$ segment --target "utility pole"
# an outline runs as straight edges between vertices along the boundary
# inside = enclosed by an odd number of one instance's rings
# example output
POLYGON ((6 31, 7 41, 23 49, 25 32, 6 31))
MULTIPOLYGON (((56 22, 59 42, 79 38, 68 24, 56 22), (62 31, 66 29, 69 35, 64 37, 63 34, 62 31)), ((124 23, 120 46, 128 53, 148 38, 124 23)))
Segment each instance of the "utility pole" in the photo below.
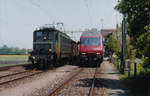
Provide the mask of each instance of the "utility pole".
POLYGON ((122 28, 122 57, 121 64, 121 68, 120 72, 123 74, 124 74, 124 70, 126 57, 126 30, 127 32, 126 27, 126 14, 123 14, 122 28))
POLYGON ((101 25, 102 23, 101 29, 103 29, 103 19, 101 19, 101 25))
MULTIPOLYGON (((0 22, 0 48, 2 45, 2 22, 0 22)), ((0 0, 0 21, 2 21, 2 0, 0 0)))

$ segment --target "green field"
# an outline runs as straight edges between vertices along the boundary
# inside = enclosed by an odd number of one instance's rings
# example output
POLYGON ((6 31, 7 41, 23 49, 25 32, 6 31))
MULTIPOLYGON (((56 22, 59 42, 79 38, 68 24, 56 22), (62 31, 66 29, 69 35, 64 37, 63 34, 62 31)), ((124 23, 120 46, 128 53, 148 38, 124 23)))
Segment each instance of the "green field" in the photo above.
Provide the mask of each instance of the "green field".
POLYGON ((10 66, 15 65, 24 64, 28 59, 28 55, 0 55, 0 66, 7 66, 12 65, 10 66), (5 62, 5 63, 4 64, 4 62, 5 62))
POLYGON ((28 59, 28 55, 0 55, 0 61, 26 61, 28 59))

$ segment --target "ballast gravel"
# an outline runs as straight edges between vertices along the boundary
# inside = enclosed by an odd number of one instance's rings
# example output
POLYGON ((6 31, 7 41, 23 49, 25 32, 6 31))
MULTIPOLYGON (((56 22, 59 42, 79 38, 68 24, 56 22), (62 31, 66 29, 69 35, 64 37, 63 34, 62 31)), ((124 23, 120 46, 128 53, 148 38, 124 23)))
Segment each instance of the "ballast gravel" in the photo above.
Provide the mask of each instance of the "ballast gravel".
POLYGON ((54 87, 54 85, 58 83, 58 82, 63 79, 62 78, 66 76, 71 72, 72 72, 72 71, 77 69, 77 66, 66 65, 61 67, 60 67, 55 70, 50 70, 43 73, 39 75, 36 75, 31 78, 26 78, 25 80, 21 80, 20 82, 16 84, 17 83, 12 83, 11 86, 11 88, 10 85, 6 85, 4 86, 9 86, 9 87, 4 88, 4 90, 0 90, 0 96, 44 96, 42 95, 47 93, 48 92, 44 89, 50 88, 48 86, 54 87))

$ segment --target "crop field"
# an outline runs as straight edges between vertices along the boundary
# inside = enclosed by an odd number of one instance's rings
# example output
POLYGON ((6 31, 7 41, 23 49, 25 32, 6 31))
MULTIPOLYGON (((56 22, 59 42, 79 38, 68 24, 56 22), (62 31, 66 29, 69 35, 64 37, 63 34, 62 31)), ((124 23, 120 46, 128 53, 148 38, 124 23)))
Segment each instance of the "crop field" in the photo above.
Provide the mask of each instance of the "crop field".
POLYGON ((0 61, 24 61, 28 59, 28 55, 0 55, 0 61))
POLYGON ((0 55, 0 66, 4 66, 8 65, 12 64, 10 65, 15 64, 20 64, 26 62, 28 59, 28 55, 0 55))

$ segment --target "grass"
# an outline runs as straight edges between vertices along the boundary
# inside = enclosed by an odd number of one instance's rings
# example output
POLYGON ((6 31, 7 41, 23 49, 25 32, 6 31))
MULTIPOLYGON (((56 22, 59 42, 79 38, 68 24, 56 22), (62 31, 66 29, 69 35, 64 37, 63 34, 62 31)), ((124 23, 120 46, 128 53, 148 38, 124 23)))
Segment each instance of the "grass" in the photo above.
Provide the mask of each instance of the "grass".
POLYGON ((121 79, 130 91, 136 96, 150 96, 150 86, 149 88, 150 84, 149 82, 150 80, 150 73, 141 73, 135 77, 131 76, 133 77, 128 78, 127 75, 127 74, 119 76, 121 77, 121 79))
POLYGON ((26 63, 20 63, 18 64, 0 64, 0 67, 9 66, 22 65, 26 63))
MULTIPOLYGON (((150 96, 150 82, 149 84, 150 80, 150 74, 149 72, 145 72, 145 69, 144 69, 142 64, 138 63, 137 64, 137 75, 138 76, 134 77, 134 63, 132 63, 130 67, 131 68, 130 71, 130 79, 128 76, 128 72, 125 72, 125 74, 120 74, 120 78, 124 83, 126 86, 131 92, 132 93, 136 96, 150 96)), ((120 60, 115 60, 114 65, 115 63, 115 65, 119 70, 119 63, 118 61, 120 60)))
POLYGON ((0 55, 0 66, 7 66, 12 65, 10 66, 14 65, 23 64, 25 63, 23 62, 28 60, 28 55, 0 55), (6 64, 2 64, 3 62, 7 61, 5 62, 12 62, 10 61, 14 62, 17 61, 17 63, 12 63, 8 64, 10 63, 6 64))
POLYGON ((26 61, 28 59, 28 55, 0 55, 0 61, 26 61))

